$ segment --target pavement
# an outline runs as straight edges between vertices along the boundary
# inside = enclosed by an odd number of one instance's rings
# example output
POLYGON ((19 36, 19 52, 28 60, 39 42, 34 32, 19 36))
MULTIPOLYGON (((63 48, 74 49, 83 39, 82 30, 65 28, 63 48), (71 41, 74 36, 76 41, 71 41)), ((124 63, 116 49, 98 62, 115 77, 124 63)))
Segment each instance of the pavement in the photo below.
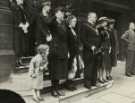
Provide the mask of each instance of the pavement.
MULTIPOLYGON (((124 76, 125 70, 125 62, 119 62, 117 67, 113 68, 112 75, 113 73, 113 78, 114 82, 112 84, 112 82, 104 86, 102 86, 93 90, 89 90, 85 88, 81 85, 78 85, 78 90, 73 92, 66 91, 66 96, 56 98, 52 97, 50 93, 43 94, 44 101, 40 103, 135 103, 135 76, 131 77, 128 77, 124 76)), ((23 73, 21 74, 15 74, 11 75, 11 79, 9 81, 2 83, 0 83, 0 89, 10 89, 17 92, 18 93, 25 99, 26 103, 36 103, 32 100, 31 81, 27 73, 23 73)), ((46 85, 50 85, 50 81, 48 81, 47 80, 46 85)))
POLYGON ((74 98, 71 98, 67 100, 60 102, 63 103, 135 103, 135 76, 133 77, 128 77, 124 76, 125 70, 125 63, 123 62, 119 62, 117 67, 115 68, 113 68, 113 73, 112 71, 114 81, 113 84, 113 86, 109 88, 107 88, 99 92, 92 95, 87 95, 74 98))

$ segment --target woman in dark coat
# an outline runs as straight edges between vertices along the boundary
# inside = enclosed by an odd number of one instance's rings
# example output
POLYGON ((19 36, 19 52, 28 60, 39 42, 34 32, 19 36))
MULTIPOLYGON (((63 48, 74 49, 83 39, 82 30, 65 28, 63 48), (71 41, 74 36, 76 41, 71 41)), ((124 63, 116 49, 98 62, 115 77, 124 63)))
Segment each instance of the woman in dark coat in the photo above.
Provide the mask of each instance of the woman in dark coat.
POLYGON ((101 41, 101 47, 100 45, 102 52, 102 57, 101 61, 102 60, 101 62, 102 66, 99 70, 99 75, 100 73, 99 78, 99 82, 103 83, 108 81, 106 80, 109 78, 110 74, 110 72, 109 72, 111 68, 111 40, 110 35, 108 31, 108 26, 107 28, 109 20, 107 17, 102 17, 100 18, 99 18, 98 22, 100 26, 98 29, 99 35, 100 33, 101 41))
POLYGON ((67 18, 68 30, 67 28, 68 34, 68 38, 69 36, 68 41, 69 53, 68 66, 69 74, 67 82, 66 80, 66 84, 65 86, 67 89, 72 91, 77 89, 75 86, 74 81, 73 81, 77 73, 78 69, 83 69, 78 66, 82 64, 79 62, 80 57, 81 58, 80 54, 82 50, 82 45, 80 41, 80 38, 78 34, 76 29, 77 19, 74 15, 72 15, 67 18), (75 67, 74 65, 75 63, 75 67))
POLYGON ((50 50, 49 63, 49 67, 51 79, 52 85, 52 95, 55 96, 55 97, 64 95, 64 93, 59 91, 59 80, 64 79, 66 79, 67 78, 68 70, 67 66, 68 62, 68 39, 67 28, 64 22, 64 13, 63 8, 59 7, 58 9, 57 7, 55 13, 56 19, 53 23, 51 29, 53 39, 50 45, 50 50))

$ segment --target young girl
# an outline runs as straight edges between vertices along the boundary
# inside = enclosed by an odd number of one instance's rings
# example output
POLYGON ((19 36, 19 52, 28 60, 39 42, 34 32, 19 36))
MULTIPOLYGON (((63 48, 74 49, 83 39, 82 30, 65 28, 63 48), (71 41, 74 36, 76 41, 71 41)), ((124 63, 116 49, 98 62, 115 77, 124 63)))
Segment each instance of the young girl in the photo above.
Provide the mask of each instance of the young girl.
POLYGON ((44 44, 42 44, 38 46, 37 49, 37 55, 33 57, 30 63, 30 70, 29 68, 30 77, 32 78, 33 98, 34 101, 38 102, 43 100, 43 98, 41 98, 40 91, 42 88, 43 90, 43 71, 46 70, 47 70, 47 68, 48 62, 47 57, 49 53, 49 46, 44 44))

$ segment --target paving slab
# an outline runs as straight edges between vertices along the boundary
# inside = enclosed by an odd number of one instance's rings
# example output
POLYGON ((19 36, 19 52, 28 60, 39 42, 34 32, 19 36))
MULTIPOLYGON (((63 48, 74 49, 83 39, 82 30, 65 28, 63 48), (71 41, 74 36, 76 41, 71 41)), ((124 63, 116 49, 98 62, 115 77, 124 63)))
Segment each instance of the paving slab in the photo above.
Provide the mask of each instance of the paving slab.
POLYGON ((101 99, 109 103, 131 103, 135 101, 135 99, 133 99, 120 95, 114 93, 110 93, 100 98, 101 99))

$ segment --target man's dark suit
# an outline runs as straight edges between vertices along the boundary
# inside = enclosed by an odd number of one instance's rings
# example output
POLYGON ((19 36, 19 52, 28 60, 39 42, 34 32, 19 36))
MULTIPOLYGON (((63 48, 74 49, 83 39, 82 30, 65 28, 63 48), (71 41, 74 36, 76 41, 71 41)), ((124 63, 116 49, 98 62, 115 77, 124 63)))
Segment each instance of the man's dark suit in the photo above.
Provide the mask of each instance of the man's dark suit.
POLYGON ((83 54, 83 58, 85 67, 84 72, 85 85, 89 87, 91 86, 95 86, 96 85, 97 75, 97 54, 94 53, 99 49, 100 43, 100 37, 96 31, 96 30, 90 23, 86 22, 86 24, 85 22, 81 28, 81 39, 84 47, 83 54), (92 46, 95 46, 95 51, 92 51, 92 46))

